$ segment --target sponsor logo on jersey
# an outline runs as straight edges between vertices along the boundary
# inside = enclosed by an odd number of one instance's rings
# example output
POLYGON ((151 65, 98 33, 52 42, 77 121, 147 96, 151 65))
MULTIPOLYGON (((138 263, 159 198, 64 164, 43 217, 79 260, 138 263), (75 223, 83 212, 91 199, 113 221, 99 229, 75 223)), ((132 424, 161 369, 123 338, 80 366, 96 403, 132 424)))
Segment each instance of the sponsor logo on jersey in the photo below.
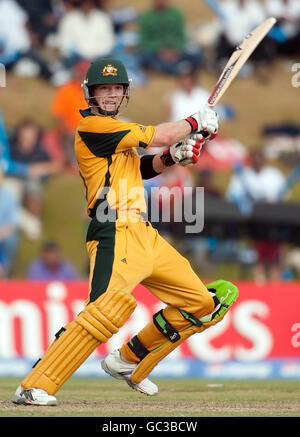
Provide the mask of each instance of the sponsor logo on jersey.
POLYGON ((147 126, 139 125, 140 130, 144 133, 145 133, 147 128, 145 127, 147 126))

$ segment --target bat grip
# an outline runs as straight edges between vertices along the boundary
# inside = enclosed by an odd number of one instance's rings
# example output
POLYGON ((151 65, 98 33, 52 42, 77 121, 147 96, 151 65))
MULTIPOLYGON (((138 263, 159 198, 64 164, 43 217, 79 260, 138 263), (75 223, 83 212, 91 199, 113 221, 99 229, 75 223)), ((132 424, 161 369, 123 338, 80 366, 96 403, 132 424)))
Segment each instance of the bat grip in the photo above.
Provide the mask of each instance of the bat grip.
POLYGON ((200 130, 200 134, 205 138, 207 138, 211 135, 206 131, 202 130, 201 132, 200 130))

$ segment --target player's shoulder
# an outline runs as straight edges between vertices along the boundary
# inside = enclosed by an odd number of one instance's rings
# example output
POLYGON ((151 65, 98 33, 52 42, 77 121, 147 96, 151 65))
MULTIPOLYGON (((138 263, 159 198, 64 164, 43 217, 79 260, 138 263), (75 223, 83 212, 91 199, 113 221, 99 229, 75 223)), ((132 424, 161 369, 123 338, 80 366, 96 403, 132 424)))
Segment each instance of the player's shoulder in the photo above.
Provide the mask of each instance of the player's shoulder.
POLYGON ((80 114, 82 117, 80 123, 84 124, 85 123, 89 123, 95 121, 102 120, 103 118, 103 120, 107 117, 102 117, 98 115, 92 113, 91 109, 90 108, 86 108, 88 109, 79 110, 80 114))
POLYGON ((105 127, 112 123, 112 118, 110 117, 104 117, 99 115, 95 115, 91 113, 89 109, 85 109, 87 110, 80 110, 80 115, 81 113, 82 117, 78 125, 78 129, 76 130, 95 130, 93 129, 102 130, 102 129, 106 130, 105 127))

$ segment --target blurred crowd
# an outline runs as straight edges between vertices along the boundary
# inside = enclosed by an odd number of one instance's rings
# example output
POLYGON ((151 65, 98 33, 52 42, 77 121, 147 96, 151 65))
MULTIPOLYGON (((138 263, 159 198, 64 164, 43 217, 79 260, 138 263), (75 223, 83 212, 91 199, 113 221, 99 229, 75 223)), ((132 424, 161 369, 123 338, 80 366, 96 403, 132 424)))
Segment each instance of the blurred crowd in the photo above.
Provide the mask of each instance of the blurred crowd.
MULTIPOLYGON (((33 242, 42 240, 42 224, 44 212, 44 191, 50 179, 62 173, 78 173, 73 149, 74 133, 80 118, 79 110, 86 106, 81 88, 81 84, 90 62, 101 57, 117 57, 126 65, 134 87, 146 86, 155 74, 169 75, 175 83, 173 91, 163 96, 165 108, 165 119, 172 121, 183 118, 198 110, 200 104, 207 101, 209 92, 201 86, 201 70, 218 73, 234 49, 252 29, 269 16, 277 17, 276 25, 255 52, 240 74, 245 77, 255 75, 258 80, 267 83, 271 66, 276 59, 296 60, 300 58, 300 0, 205 0, 206 5, 214 11, 214 19, 190 26, 181 10, 170 0, 150 0, 148 9, 139 13, 133 6, 116 7, 114 0, 0 0, 0 64, 4 64, 8 74, 24 77, 40 77, 56 90, 48 112, 55 121, 54 129, 44 130, 29 116, 12 129, 6 128, 0 115, 0 277, 12 277, 22 234, 33 242)), ((249 217, 257 203, 275 204, 287 200, 291 188, 298 180, 300 173, 298 165, 300 126, 267 126, 262 135, 268 146, 262 151, 261 143, 250 155, 246 146, 235 140, 218 137, 204 150, 199 165, 194 171, 178 167, 144 184, 148 192, 154 187, 178 187, 183 194, 185 187, 204 187, 206 197, 225 200, 237 208, 242 217, 249 217), (291 175, 287 178, 270 160, 287 154, 283 143, 291 145, 289 149, 291 175), (225 170, 233 173, 228 185, 221 190, 216 187, 214 175, 225 170)), ((258 282, 269 280, 289 280, 300 276, 300 249, 277 239, 219 238, 217 233, 212 236, 192 236, 177 241, 175 224, 169 223, 158 224, 163 233, 209 275, 213 275, 217 262, 236 263, 242 266, 241 279, 252 277, 258 282)), ((27 275, 28 279, 77 279, 80 275, 64 258, 60 247, 56 241, 42 242, 39 258, 29 263, 27 275)), ((221 124, 235 117, 234 108, 219 104, 217 108, 221 124)))
POLYGON ((100 57, 116 56, 123 60, 130 72, 134 83, 141 86, 147 79, 147 71, 152 70, 176 76, 186 65, 194 67, 204 66, 214 69, 218 69, 247 34, 267 17, 272 15, 278 19, 277 24, 266 38, 259 46, 253 55, 254 67, 260 75, 264 70, 278 55, 292 57, 299 55, 300 31, 299 27, 300 5, 298 0, 206 0, 205 3, 216 13, 215 18, 191 29, 180 9, 172 4, 172 0, 150 0, 148 9, 140 14, 135 8, 126 6, 117 7, 112 0, 43 0, 36 2, 29 0, 0 0, 0 63, 5 65, 7 70, 13 70, 16 74, 32 76, 41 76, 56 86, 60 85, 70 78, 72 67, 81 61, 91 61, 100 57))
POLYGON ((72 66, 81 61, 91 61, 96 58, 108 56, 119 56, 131 72, 136 84, 143 84, 146 79, 145 70, 153 70, 176 76, 185 65, 197 67, 208 62, 211 68, 217 68, 231 55, 233 48, 242 41, 245 35, 268 16, 275 16, 278 21, 276 26, 255 52, 253 59, 258 70, 264 69, 277 55, 292 56, 299 55, 300 32, 299 27, 300 5, 297 0, 230 0, 218 1, 210 0, 205 2, 216 12, 216 19, 191 30, 179 8, 173 6, 171 0, 151 0, 148 10, 140 14, 132 7, 115 8, 113 0, 44 0, 36 2, 29 0, 0 0, 0 63, 4 64, 8 70, 13 69, 16 74, 25 75, 40 75, 57 86, 68 79, 72 66))

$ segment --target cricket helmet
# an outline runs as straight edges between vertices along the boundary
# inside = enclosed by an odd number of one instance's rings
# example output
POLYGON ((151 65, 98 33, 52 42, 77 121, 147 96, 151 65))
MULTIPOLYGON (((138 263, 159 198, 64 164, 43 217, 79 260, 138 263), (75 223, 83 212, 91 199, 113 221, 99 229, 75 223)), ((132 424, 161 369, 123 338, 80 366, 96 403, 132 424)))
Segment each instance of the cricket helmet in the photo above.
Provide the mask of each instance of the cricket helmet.
POLYGON ((124 94, 123 99, 126 98, 126 107, 129 101, 130 93, 130 81, 128 77, 127 71, 123 63, 119 60, 111 58, 103 58, 95 61, 91 64, 86 74, 86 76, 81 86, 83 90, 85 98, 89 106, 98 106, 98 109, 101 115, 115 115, 120 112, 119 107, 115 114, 102 113, 99 107, 95 101, 95 96, 93 93, 93 88, 95 85, 110 84, 122 84, 124 87, 124 94))

